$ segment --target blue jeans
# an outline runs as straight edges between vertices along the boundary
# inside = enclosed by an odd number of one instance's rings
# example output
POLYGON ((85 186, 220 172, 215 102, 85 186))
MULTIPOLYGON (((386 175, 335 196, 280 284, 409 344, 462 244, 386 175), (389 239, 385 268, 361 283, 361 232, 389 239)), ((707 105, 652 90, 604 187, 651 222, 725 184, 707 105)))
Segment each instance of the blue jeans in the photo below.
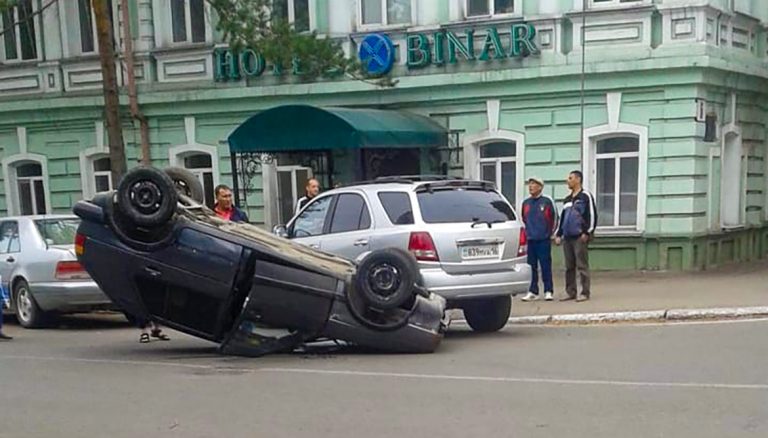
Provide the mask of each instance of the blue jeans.
POLYGON ((541 268, 541 275, 543 282, 545 292, 554 292, 552 271, 551 240, 536 240, 534 241, 528 241, 528 252, 527 261, 532 269, 532 278, 529 290, 531 293, 539 295, 539 264, 541 268))

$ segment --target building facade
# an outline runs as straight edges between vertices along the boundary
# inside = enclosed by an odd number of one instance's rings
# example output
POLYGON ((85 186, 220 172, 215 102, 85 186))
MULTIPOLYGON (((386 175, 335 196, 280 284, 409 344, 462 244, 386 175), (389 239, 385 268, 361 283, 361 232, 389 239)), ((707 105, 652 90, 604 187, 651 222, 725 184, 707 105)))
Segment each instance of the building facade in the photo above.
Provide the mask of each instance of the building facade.
MULTIPOLYGON (((566 195, 565 179, 569 171, 580 168, 598 203, 599 223, 592 254, 594 266, 605 269, 699 269, 723 263, 753 259, 768 254, 768 4, 763 0, 587 0, 583 11, 583 0, 281 0, 277 6, 298 28, 338 39, 351 57, 360 54, 373 71, 386 72, 398 82, 393 88, 339 77, 305 84, 290 72, 275 72, 254 53, 231 54, 215 29, 215 16, 203 0, 130 0, 128 24, 123 22, 118 0, 111 2, 117 49, 122 51, 121 26, 132 26, 140 106, 149 120, 152 160, 157 166, 182 165, 198 175, 211 198, 214 185, 233 182, 227 137, 242 122, 259 111, 285 104, 300 104, 406 110, 433 118, 451 133, 448 145, 423 157, 428 170, 494 181, 518 207, 526 195, 525 178, 536 174, 547 182, 545 191, 559 201, 566 195)), ((0 19, 0 153, 1 157, 0 215, 68 212, 76 201, 112 186, 105 136, 100 68, 89 0, 60 0, 49 6, 46 1, 26 0, 0 19), (18 27, 8 26, 43 8, 43 12, 18 27)), ((301 160, 279 159, 263 163, 245 200, 252 221, 269 226, 285 221, 313 167, 301 160)), ((124 131, 129 167, 139 162, 139 128, 128 119, 126 105, 124 131)), ((351 181, 351 165, 335 167, 334 181, 351 181)), ((125 75, 122 54, 116 65, 121 86, 125 75)))

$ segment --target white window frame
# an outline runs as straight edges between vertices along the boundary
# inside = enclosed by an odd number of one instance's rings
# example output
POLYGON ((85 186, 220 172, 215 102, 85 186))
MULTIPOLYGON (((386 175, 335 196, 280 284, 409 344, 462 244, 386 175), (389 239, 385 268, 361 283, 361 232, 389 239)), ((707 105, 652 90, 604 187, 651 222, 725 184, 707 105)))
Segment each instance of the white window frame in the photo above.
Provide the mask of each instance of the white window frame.
POLYGON ((463 0, 464 12, 464 18, 469 19, 479 19, 492 17, 496 17, 500 18, 520 15, 518 12, 520 8, 520 3, 524 0, 513 0, 513 12, 509 13, 495 13, 495 0, 485 0, 488 4, 488 9, 489 13, 480 15, 469 15, 469 0, 463 0))
POLYGON ((358 27, 362 30, 396 28, 400 28, 412 26, 415 23, 417 23, 417 6, 415 0, 410 0, 411 6, 411 18, 409 23, 389 24, 387 14, 387 0, 381 0, 382 16, 382 23, 364 23, 363 18, 363 0, 357 0, 357 15, 358 27))
POLYGON ((477 180, 481 180, 480 153, 480 147, 495 142, 505 142, 514 143, 516 147, 516 151, 514 159, 516 166, 516 179, 515 208, 519 212, 525 197, 525 135, 517 132, 504 130, 486 130, 472 135, 466 136, 463 141, 465 178, 477 180))
MULTIPOLYGON (((308 0, 309 27, 308 31, 301 31, 304 32, 311 32, 317 29, 316 16, 317 7, 316 2, 318 0, 308 0)), ((288 8, 288 22, 293 25, 295 25, 295 15, 296 11, 295 2, 297 0, 287 0, 288 8)))
POLYGON ((204 42, 192 42, 191 13, 190 0, 184 0, 185 18, 185 25, 186 41, 174 41, 173 32, 173 23, 172 2, 168 0, 164 0, 167 8, 168 40, 170 46, 185 46, 202 44, 211 42, 212 38, 212 32, 210 24, 210 7, 207 1, 203 1, 204 10, 205 34, 204 42))
POLYGON ((605 0, 601 1, 597 0, 589 0, 588 6, 590 9, 613 8, 618 8, 630 6, 635 6, 651 4, 651 0, 605 0))
MULTIPOLYGON (((276 171, 279 176, 279 172, 291 172, 292 194, 293 204, 295 208, 296 202, 299 198, 299 193, 300 187, 294 184, 296 180, 296 172, 299 170, 304 170, 308 171, 309 178, 315 178, 311 167, 302 166, 296 165, 290 165, 284 166, 276 165, 276 171)), ((288 218, 280 218, 280 212, 278 209, 278 222, 287 223, 293 218, 293 214, 288 218)), ((278 197, 279 195, 279 180, 278 176, 278 197)))
MULTIPOLYGON (((95 161, 104 158, 109 158, 109 149, 105 146, 96 146, 85 150, 80 153, 81 182, 84 199, 92 198, 96 193, 96 185, 95 180, 96 176, 105 174, 109 175, 109 180, 110 188, 114 188, 111 175, 111 172, 105 171, 96 172, 93 167, 95 161)), ((103 130, 101 133, 103 142, 103 130)))
MULTIPOLYGON (((640 158, 639 144, 638 151, 634 152, 608 153, 597 153, 596 150, 594 155, 595 171, 595 179, 594 186, 597 187, 597 162, 601 159, 610 159, 614 160, 614 189, 615 193, 614 208, 614 220, 612 225, 604 225, 600 228, 623 229, 635 229, 637 225, 620 225, 621 201, 621 160, 625 158, 638 158, 638 172, 639 174, 640 158)), ((611 135, 599 139, 595 141, 595 148, 599 141, 615 138, 626 137, 636 137, 633 135, 611 135)), ((596 197, 597 191, 591 189, 591 193, 596 197)), ((638 179, 638 191, 639 193, 640 182, 638 179)), ((639 219, 639 210, 638 212, 638 221, 639 219)))
MULTIPOLYGON (((7 59, 5 51, 5 37, 0 37, 0 59, 3 63, 10 64, 30 63, 41 61, 42 46, 40 37, 41 25, 40 15, 36 15, 32 18, 35 28, 35 36, 36 57, 32 59, 23 59, 20 34, 21 30, 19 25, 14 26, 13 34, 15 34, 16 48, 18 56, 17 59, 7 59)), ((18 22, 18 7, 16 6, 9 9, 12 23, 18 22)), ((36 1, 32 0, 32 13, 35 14, 38 10, 38 6, 36 1)), ((4 31, 2 20, 0 17, 0 31, 4 31)))
MULTIPOLYGON (((489 164, 495 164, 495 171, 496 181, 493 181, 500 192, 502 191, 502 182, 501 178, 502 172, 502 165, 505 163, 517 163, 517 156, 509 156, 490 158, 480 158, 478 161, 478 175, 482 176, 482 166, 489 164)), ((493 143, 507 143, 511 146, 514 144, 515 151, 516 153, 517 145, 510 140, 504 140, 506 141, 492 142, 486 142, 479 145, 478 150, 482 149, 483 147, 493 143)), ((515 187, 515 198, 513 204, 517 204, 517 187, 515 187)), ((515 178, 517 181, 517 168, 515 178)))
MULTIPOLYGON (((92 25, 92 29, 94 45, 94 51, 84 51, 82 47, 83 38, 80 29, 80 19, 79 2, 73 2, 75 15, 78 21, 78 31, 79 39, 78 50, 80 54, 87 55, 94 54, 98 54, 99 50, 98 36, 97 34, 95 14, 92 5, 90 6, 92 25)), ((116 38, 117 41, 121 40, 121 38, 116 38)), ((113 4, 113 11, 116 11, 113 4)), ((114 16, 113 19, 113 25, 114 23, 114 16)))
POLYGON ((48 214, 52 214, 49 183, 49 176, 47 162, 47 157, 37 154, 22 153, 8 157, 2 160, 3 175, 5 175, 4 182, 6 197, 8 216, 21 215, 19 191, 18 193, 18 183, 19 179, 16 172, 18 167, 27 164, 37 164, 41 166, 42 176, 38 177, 23 177, 23 179, 27 179, 31 178, 42 179, 45 195, 45 207, 48 214))
MULTIPOLYGON (((616 137, 636 137, 638 141, 638 152, 626 153, 628 155, 638 157, 638 190, 637 221, 635 226, 598 226, 595 230, 610 233, 625 234, 641 233, 646 230, 647 185, 648 127, 617 122, 616 126, 602 125, 590 128, 584 130, 583 171, 585 181, 583 186, 592 193, 596 193, 597 183, 596 179, 597 159, 596 147, 598 141, 616 137)), ((618 155, 623 156, 625 153, 618 154, 599 154, 602 155, 618 155)))

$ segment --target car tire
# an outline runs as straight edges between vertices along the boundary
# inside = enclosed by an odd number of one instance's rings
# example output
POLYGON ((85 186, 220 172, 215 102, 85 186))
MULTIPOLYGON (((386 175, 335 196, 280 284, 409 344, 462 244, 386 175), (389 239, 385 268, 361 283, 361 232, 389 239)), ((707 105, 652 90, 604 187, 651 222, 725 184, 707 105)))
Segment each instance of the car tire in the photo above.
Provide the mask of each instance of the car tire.
POLYGON ((178 195, 173 181, 167 173, 149 166, 141 166, 128 171, 119 184, 117 192, 118 208, 130 221, 139 226, 152 227, 158 227, 166 223, 173 215, 177 207, 178 195))
POLYGON ((418 270, 416 261, 410 253, 399 249, 389 248, 372 252, 363 259, 358 266, 355 287, 362 299, 368 306, 380 310, 388 310, 398 308, 410 300, 414 294, 414 285, 418 279, 418 270))
POLYGON ((511 296, 502 296, 493 298, 472 300, 462 306, 467 323, 474 331, 481 332, 493 332, 503 329, 507 323, 511 313, 511 296))
POLYGON ((163 170, 170 177, 174 184, 176 189, 180 194, 185 196, 200 204, 205 203, 205 198, 204 189, 198 178, 192 173, 186 169, 178 167, 170 167, 163 170))
POLYGON ((44 326, 46 319, 46 315, 39 307, 36 302, 27 282, 22 279, 15 284, 13 289, 14 305, 14 310, 17 320, 22 327, 31 329, 44 326))

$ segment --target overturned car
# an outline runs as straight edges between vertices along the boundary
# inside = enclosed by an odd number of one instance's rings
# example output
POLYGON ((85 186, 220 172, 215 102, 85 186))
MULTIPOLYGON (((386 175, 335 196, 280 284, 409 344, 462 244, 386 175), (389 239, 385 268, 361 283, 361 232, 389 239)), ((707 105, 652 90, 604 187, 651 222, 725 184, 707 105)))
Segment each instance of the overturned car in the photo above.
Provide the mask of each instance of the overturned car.
POLYGON ((434 351, 442 339, 446 325, 445 300, 421 287, 415 260, 408 252, 394 249, 373 252, 354 262, 314 250, 273 235, 252 225, 225 221, 201 204, 202 188, 195 176, 180 169, 159 170, 151 167, 140 167, 127 172, 116 191, 98 194, 91 201, 78 201, 73 210, 82 220, 75 242, 79 261, 110 299, 128 315, 143 320, 151 319, 188 334, 218 343, 221 353, 249 356, 288 351, 312 340, 329 339, 387 352, 425 353, 434 351))

